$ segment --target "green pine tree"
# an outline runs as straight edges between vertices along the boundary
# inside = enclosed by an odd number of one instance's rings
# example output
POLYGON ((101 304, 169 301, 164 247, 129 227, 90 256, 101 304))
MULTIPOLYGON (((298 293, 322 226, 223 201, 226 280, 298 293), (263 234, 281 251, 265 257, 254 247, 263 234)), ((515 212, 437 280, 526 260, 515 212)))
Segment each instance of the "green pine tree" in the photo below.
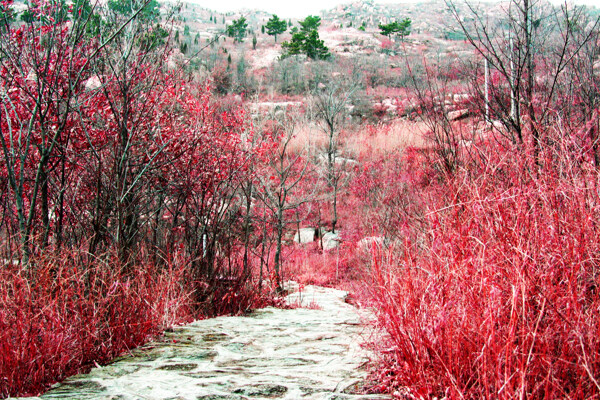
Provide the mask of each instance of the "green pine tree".
POLYGON ((305 32, 307 34, 314 30, 318 30, 320 26, 321 22, 321 18, 317 16, 308 15, 310 16, 306 17, 303 21, 298 21, 301 26, 301 31, 305 32))
POLYGON ((301 29, 293 28, 291 29, 292 36, 291 41, 282 43, 282 48, 284 52, 282 56, 283 58, 294 55, 300 54, 304 54, 309 58, 317 60, 328 59, 331 55, 328 48, 324 45, 324 41, 319 39, 318 28, 321 21, 320 17, 309 16, 301 22, 300 20, 301 29))
POLYGON ((317 60, 321 60, 328 59, 331 55, 328 48, 324 45, 324 41, 319 39, 319 35, 317 30, 312 30, 305 39, 304 44, 304 52, 309 58, 317 60))
POLYGON ((290 41, 282 43, 282 47, 284 51, 283 57, 301 54, 305 53, 304 52, 304 44, 306 37, 303 32, 294 32, 290 41))
POLYGON ((246 18, 242 16, 238 19, 233 21, 231 25, 227 26, 226 31, 227 36, 234 38, 234 42, 242 42, 246 35, 247 31, 248 25, 246 21, 246 18))
POLYGON ((283 33, 287 30, 287 24, 284 20, 280 20, 278 16, 273 14, 272 18, 270 18, 265 26, 267 31, 268 35, 274 36, 275 42, 277 42, 277 35, 283 33))

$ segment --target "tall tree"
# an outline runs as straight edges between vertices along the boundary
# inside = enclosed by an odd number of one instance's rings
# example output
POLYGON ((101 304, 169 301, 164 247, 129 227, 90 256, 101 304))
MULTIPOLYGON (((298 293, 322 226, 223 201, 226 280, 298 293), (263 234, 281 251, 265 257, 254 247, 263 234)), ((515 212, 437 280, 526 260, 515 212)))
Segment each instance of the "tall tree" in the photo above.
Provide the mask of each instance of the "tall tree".
POLYGON ((308 15, 304 20, 300 21, 299 22, 299 23, 301 27, 301 31, 307 34, 314 30, 318 30, 320 26, 321 22, 321 18, 317 16, 308 15))
POLYGON ((9 189, 7 195, 16 216, 22 261, 27 264, 32 251, 46 249, 52 229, 56 234, 57 247, 60 247, 63 225, 65 178, 69 168, 65 153, 72 145, 73 137, 82 130, 79 124, 82 104, 89 98, 84 83, 93 73, 93 68, 101 50, 115 43, 134 19, 141 16, 148 2, 137 2, 138 7, 130 13, 129 17, 111 25, 105 20, 107 35, 96 35, 96 40, 89 42, 90 28, 97 20, 89 4, 79 0, 69 8, 60 2, 48 3, 48 7, 28 6, 21 16, 26 15, 23 25, 5 25, 0 32, 0 80, 2 87, 11 89, 3 93, 0 108, 0 140, 3 162, 0 172, 6 179, 9 189))
POLYGON ((324 40, 320 40, 318 32, 316 30, 312 30, 306 37, 303 45, 304 52, 309 58, 317 60, 321 60, 328 59, 331 55, 328 49, 324 44, 324 40))
POLYGON ((347 107, 350 103, 353 95, 357 88, 354 86, 349 86, 345 85, 340 82, 331 82, 326 84, 323 89, 318 89, 313 92, 312 101, 317 119, 317 122, 326 135, 328 140, 325 148, 326 162, 326 183, 330 190, 330 194, 332 199, 332 210, 331 227, 333 232, 335 233, 338 217, 337 207, 338 203, 338 197, 342 182, 342 178, 345 167, 345 160, 340 160, 339 155, 340 143, 339 136, 347 111, 347 107))
MULTIPOLYGON (((535 153, 545 140, 540 136, 539 126, 560 110, 550 105, 558 98, 572 98, 573 88, 562 85, 566 75, 580 71, 573 63, 581 59, 581 52, 591 43, 597 42, 600 17, 588 19, 584 8, 563 8, 559 10, 543 6, 538 0, 511 0, 505 13, 497 23, 493 24, 475 7, 470 7, 471 14, 468 20, 458 10, 455 4, 450 2, 450 8, 468 40, 475 50, 500 79, 490 79, 486 88, 475 87, 479 96, 490 109, 490 115, 505 126, 506 133, 515 144, 524 145, 529 139, 535 153), (489 99, 484 99, 487 90, 489 99)), ((573 102, 563 101, 561 107, 570 107, 573 102)))
POLYGON ((387 24, 379 24, 380 33, 385 36, 389 38, 393 35, 399 35, 402 39, 410 34, 411 30, 411 26, 412 22, 410 18, 406 18, 399 22, 395 21, 387 24))
POLYGON ((231 25, 227 26, 226 31, 227 36, 234 38, 234 42, 242 42, 246 36, 247 30, 248 25, 245 17, 242 16, 238 19, 233 21, 231 25))
POLYGON ((331 55, 328 48, 324 45, 324 41, 319 39, 318 28, 320 25, 320 17, 310 16, 299 22, 302 28, 299 31, 296 27, 292 28, 292 37, 290 41, 282 43, 282 47, 284 50, 283 58, 293 55, 304 54, 309 58, 317 60, 323 60, 329 58, 331 55))
POLYGON ((292 37, 290 41, 282 43, 282 48, 284 51, 283 58, 290 56, 295 55, 303 54, 304 50, 304 44, 306 37, 302 32, 295 31, 297 32, 292 33, 292 37))
POLYGON ((294 152, 290 145, 293 138, 293 120, 286 115, 282 118, 274 117, 265 123, 265 134, 271 136, 275 145, 262 172, 257 174, 258 179, 256 195, 271 215, 274 227, 275 243, 276 247, 274 259, 274 277, 277 288, 281 290, 281 273, 280 269, 282 260, 284 234, 287 226, 294 222, 291 216, 298 207, 312 200, 312 194, 308 194, 301 188, 301 184, 309 171, 309 163, 306 156, 306 148, 299 152, 294 152))
POLYGON ((265 25, 268 35, 274 36, 275 42, 277 42, 277 35, 284 33, 287 29, 287 24, 285 20, 281 20, 278 16, 274 14, 268 21, 266 25, 265 25))

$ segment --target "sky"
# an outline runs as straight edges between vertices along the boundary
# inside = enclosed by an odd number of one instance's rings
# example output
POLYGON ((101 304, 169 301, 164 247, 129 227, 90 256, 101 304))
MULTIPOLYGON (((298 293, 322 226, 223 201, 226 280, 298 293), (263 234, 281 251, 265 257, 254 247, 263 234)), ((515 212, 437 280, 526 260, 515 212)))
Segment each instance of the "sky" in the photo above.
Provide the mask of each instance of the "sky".
MULTIPOLYGON (((221 12, 234 11, 245 8, 257 9, 276 14, 281 17, 288 18, 301 18, 311 14, 316 15, 322 10, 326 10, 334 7, 340 4, 345 4, 353 2, 355 0, 220 0, 216 1, 194 0, 185 0, 202 6, 206 8, 221 12)), ((583 4, 600 6, 600 0, 568 0, 577 4, 583 4)), ((376 3, 391 3, 414 2, 418 0, 377 0, 376 3)), ((554 3, 563 3, 565 0, 550 0, 554 3)))

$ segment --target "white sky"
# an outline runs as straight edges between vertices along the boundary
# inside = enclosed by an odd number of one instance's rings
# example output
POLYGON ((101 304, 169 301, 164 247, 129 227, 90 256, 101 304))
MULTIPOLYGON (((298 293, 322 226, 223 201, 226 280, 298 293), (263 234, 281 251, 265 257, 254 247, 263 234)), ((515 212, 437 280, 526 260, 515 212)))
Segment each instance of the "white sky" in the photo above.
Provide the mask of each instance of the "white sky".
MULTIPOLYGON (((345 4, 353 2, 355 0, 249 0, 220 0, 216 1, 196 0, 185 0, 202 6, 206 8, 221 12, 234 11, 245 8, 257 9, 276 14, 281 17, 288 18, 293 17, 302 18, 308 15, 318 15, 321 10, 326 10, 334 7, 340 4, 345 4)), ((568 0, 569 3, 593 5, 600 8, 600 0, 568 0)), ((414 2, 418 0, 376 0, 377 3, 397 3, 414 2)), ((564 0, 550 0, 554 3, 564 3, 564 0)))

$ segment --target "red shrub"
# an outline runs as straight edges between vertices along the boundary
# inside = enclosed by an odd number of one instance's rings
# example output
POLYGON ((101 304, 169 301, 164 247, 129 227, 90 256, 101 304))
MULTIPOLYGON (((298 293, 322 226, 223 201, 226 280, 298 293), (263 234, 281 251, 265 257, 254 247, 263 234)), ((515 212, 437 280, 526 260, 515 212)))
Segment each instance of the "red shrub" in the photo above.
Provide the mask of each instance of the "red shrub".
POLYGON ((70 375, 84 370, 97 363, 106 363, 119 354, 143 343, 166 327, 190 319, 191 313, 188 293, 183 284, 188 279, 185 260, 173 259, 174 263, 158 269, 150 265, 138 266, 130 275, 124 275, 116 263, 97 260, 91 266, 77 251, 63 252, 60 257, 35 260, 36 278, 32 279, 27 272, 15 266, 3 265, 0 271, 0 380, 0 397, 13 394, 35 394, 70 375))
POLYGON ((388 340, 381 348, 383 367, 378 376, 384 386, 407 398, 513 399, 596 398, 600 395, 600 338, 600 295, 598 289, 598 268, 600 209, 597 188, 600 176, 585 154, 575 154, 560 147, 565 141, 555 137, 554 146, 543 149, 537 161, 520 149, 481 144, 486 162, 473 163, 436 183, 412 186, 423 200, 420 223, 416 219, 409 224, 412 234, 407 235, 400 250, 387 256, 394 258, 383 263, 378 255, 373 260, 372 300, 388 340))

